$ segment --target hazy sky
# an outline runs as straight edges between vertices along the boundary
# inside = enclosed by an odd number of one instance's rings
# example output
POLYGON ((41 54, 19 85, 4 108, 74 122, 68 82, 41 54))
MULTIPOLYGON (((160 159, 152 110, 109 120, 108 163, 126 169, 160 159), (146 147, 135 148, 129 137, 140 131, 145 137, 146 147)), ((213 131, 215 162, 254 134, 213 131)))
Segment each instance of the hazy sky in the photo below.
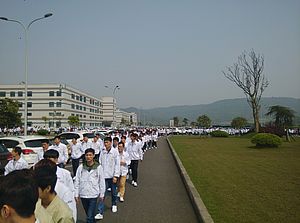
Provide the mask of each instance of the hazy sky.
MULTIPOLYGON (((294 0, 168 0, 92 0, 71 1, 55 0, 0 0, 0 16, 18 20, 27 25, 32 20, 50 12, 54 16, 34 23, 31 27, 29 33, 29 83, 63 83, 96 96, 112 95, 112 87, 119 84, 120 90, 116 92, 119 107, 134 106, 140 108, 146 108, 209 103, 220 99, 244 97, 242 91, 223 76, 222 71, 237 61, 237 57, 245 50, 249 51, 253 49, 265 57, 265 73, 270 83, 263 96, 286 96, 300 98, 300 0, 294 0), (108 84, 111 89, 103 88, 108 84)), ((24 32, 19 24, 0 20, 0 84, 17 84, 24 80, 24 32)))

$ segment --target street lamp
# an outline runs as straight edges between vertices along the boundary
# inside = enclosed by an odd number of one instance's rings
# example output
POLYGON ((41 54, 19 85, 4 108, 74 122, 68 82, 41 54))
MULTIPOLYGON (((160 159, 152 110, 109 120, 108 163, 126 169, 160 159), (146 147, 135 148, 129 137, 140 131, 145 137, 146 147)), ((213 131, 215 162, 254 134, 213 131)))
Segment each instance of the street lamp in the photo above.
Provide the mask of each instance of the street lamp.
POLYGON ((28 83, 28 34, 30 26, 35 22, 39 20, 47 18, 52 16, 54 14, 50 13, 47 13, 42 17, 32 20, 27 26, 27 27, 21 22, 17 20, 11 19, 9 19, 5 17, 0 17, 1 20, 13 22, 20 24, 24 30, 25 36, 25 99, 24 106, 25 104, 24 111, 24 134, 26 137, 27 133, 27 114, 28 110, 27 101, 28 83))
MULTIPOLYGON (((118 85, 116 85, 113 89, 113 119, 112 123, 113 127, 115 123, 115 94, 116 90, 120 90, 120 86, 118 85)), ((107 86, 104 87, 109 89, 109 87, 107 86)))

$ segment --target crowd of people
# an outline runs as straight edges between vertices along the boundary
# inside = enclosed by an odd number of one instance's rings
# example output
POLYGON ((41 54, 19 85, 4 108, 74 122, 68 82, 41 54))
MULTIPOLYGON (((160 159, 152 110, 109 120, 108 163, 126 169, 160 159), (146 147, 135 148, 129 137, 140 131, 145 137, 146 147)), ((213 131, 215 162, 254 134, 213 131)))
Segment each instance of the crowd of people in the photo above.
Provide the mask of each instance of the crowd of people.
POLYGON ((133 187, 138 187, 138 168, 139 164, 144 158, 144 154, 148 149, 157 148, 158 130, 143 129, 138 131, 110 134, 102 140, 97 133, 91 142, 86 136, 80 141, 74 138, 70 144, 70 150, 69 152, 67 146, 60 142, 60 137, 56 135, 53 145, 50 146, 48 140, 44 140, 42 144, 43 150, 39 152, 37 161, 31 169, 22 157, 22 149, 16 146, 12 151, 13 159, 5 166, 5 175, 0 178, 0 205, 1 211, 0 222, 21 222, 20 219, 24 219, 30 222, 42 223, 47 222, 76 222, 77 218, 77 208, 80 201, 86 213, 86 222, 88 223, 103 219, 105 210, 104 205, 104 201, 109 193, 111 196, 111 211, 114 213, 118 211, 117 204, 125 201, 125 194, 126 182, 130 183, 133 187), (70 155, 72 162, 72 173, 65 168, 70 155), (10 193, 15 193, 15 196, 23 198, 18 200, 7 197, 10 193), (29 186, 24 186, 25 183, 31 182, 29 186), (17 181, 21 183, 16 184, 17 181))

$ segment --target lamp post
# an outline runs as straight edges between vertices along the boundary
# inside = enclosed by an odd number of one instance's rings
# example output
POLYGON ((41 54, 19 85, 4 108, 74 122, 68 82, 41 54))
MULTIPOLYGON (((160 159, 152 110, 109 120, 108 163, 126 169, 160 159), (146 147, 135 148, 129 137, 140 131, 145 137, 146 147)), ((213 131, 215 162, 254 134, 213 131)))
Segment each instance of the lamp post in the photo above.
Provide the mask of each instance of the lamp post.
MULTIPOLYGON (((113 89, 113 117, 112 126, 114 126, 115 122, 115 94, 116 90, 120 90, 120 86, 118 85, 116 85, 113 89)), ((110 88, 107 86, 105 86, 105 88, 110 88)))
POLYGON ((11 19, 9 19, 5 17, 0 17, 1 20, 18 23, 20 25, 21 25, 24 31, 25 37, 25 88, 24 111, 24 134, 26 137, 27 133, 27 114, 28 110, 27 101, 28 83, 28 34, 30 26, 35 22, 39 20, 47 18, 53 15, 52 13, 48 13, 43 16, 44 17, 37 18, 33 20, 26 26, 21 22, 17 20, 11 19))

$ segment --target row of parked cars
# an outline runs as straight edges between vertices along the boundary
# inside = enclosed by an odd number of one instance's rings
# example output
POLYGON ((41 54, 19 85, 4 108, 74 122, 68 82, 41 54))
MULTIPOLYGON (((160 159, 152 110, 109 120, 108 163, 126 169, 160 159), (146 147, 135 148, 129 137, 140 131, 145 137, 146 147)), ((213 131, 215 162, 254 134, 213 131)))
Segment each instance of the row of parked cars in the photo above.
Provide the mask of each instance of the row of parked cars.
MULTIPOLYGON (((27 161, 29 165, 33 165, 37 159, 37 154, 42 148, 42 143, 45 139, 49 139, 50 146, 53 142, 53 138, 48 138, 44 136, 35 136, 29 135, 31 136, 15 136, 1 137, 0 140, 0 175, 3 174, 5 165, 12 159, 11 151, 14 147, 18 146, 22 148, 23 154, 23 158, 27 161)), ((85 135, 91 140, 95 136, 95 132, 65 132, 58 135, 61 137, 61 142, 68 145, 74 137, 77 141, 81 141, 85 135)), ((99 134, 102 139, 106 136, 102 133, 99 134)))

